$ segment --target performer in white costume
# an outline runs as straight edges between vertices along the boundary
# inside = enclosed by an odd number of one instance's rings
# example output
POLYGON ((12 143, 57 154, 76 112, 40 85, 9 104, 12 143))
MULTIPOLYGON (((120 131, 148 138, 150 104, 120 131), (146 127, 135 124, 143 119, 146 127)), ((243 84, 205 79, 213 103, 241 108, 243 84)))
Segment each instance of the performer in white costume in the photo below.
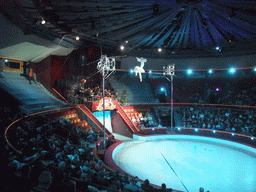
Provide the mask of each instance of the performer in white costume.
POLYGON ((140 80, 142 83, 142 77, 141 73, 145 73, 145 70, 143 69, 145 61, 146 63, 147 61, 148 60, 142 57, 140 58, 135 57, 137 58, 137 61, 141 63, 141 64, 140 68, 139 66, 135 66, 134 70, 135 74, 136 77, 139 72, 140 80))

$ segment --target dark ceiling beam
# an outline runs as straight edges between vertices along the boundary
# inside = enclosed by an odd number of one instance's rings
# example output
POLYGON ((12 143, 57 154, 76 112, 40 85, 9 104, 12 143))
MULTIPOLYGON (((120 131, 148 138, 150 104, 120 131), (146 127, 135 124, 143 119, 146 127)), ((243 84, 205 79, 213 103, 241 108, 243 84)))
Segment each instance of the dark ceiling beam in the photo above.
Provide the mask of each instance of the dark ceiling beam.
POLYGON ((191 30, 191 44, 195 46, 201 45, 200 44, 199 33, 197 19, 196 13, 195 10, 192 14, 192 21, 191 25, 192 23, 191 30))
POLYGON ((136 33, 140 31, 144 31, 145 33, 145 28, 152 26, 162 21, 167 17, 168 17, 169 11, 169 10, 164 11, 161 15, 155 16, 151 16, 150 18, 143 21, 138 22, 123 29, 114 31, 109 35, 104 36, 104 38, 109 38, 113 40, 121 39, 136 33))
POLYGON ((169 29, 171 25, 169 24, 171 23, 167 23, 170 21, 168 21, 162 26, 160 27, 162 27, 161 30, 158 34, 156 33, 155 33, 153 38, 148 41, 145 45, 147 46, 154 45, 155 47, 159 47, 163 44, 158 42, 164 42, 164 41, 168 35, 168 32, 171 30, 169 29))
POLYGON ((20 7, 18 7, 19 4, 15 1, 17 0, 3 0, 1 1, 0 12, 1 12, 11 21, 16 25, 24 32, 28 31, 29 26, 25 23, 24 17, 20 7))
POLYGON ((182 21, 181 22, 181 31, 182 31, 180 36, 179 39, 178 44, 178 48, 182 48, 183 47, 182 44, 184 37, 184 36, 188 35, 189 27, 190 19, 193 8, 193 7, 190 6, 186 9, 188 9, 185 13, 182 19, 184 20, 182 21))
MULTIPOLYGON (((135 8, 140 6, 144 7, 148 6, 152 6, 152 2, 148 1, 140 2, 137 3, 133 1, 125 1, 121 2, 111 1, 105 2, 107 1, 102 1, 102 3, 97 0, 98 1, 90 0, 92 1, 82 2, 59 2, 53 1, 53 5, 58 6, 67 6, 80 7, 84 6, 85 7, 94 8, 98 6, 99 7, 130 7, 135 8)), ((165 4, 167 3, 162 3, 165 4)))
POLYGON ((97 19, 97 23, 100 23, 100 25, 96 25, 95 29, 83 27, 83 25, 82 23, 86 22, 89 23, 91 22, 90 19, 85 20, 81 20, 81 24, 78 25, 78 26, 70 24, 67 25, 72 26, 82 30, 85 28, 86 32, 89 36, 92 36, 101 33, 103 33, 119 29, 130 25, 136 21, 144 20, 146 16, 146 18, 150 18, 149 14, 146 12, 144 13, 136 14, 129 17, 129 15, 125 16, 127 17, 121 17, 120 19, 117 17, 116 16, 114 17, 110 20, 106 20, 106 18, 105 17, 97 19), (112 23, 116 24, 114 26, 106 27, 107 24, 113 25, 112 23), (126 19, 124 20, 122 20, 122 18, 126 19))
POLYGON ((247 23, 239 24, 241 25, 235 24, 230 22, 230 20, 227 20, 223 14, 217 10, 214 10, 214 12, 212 11, 208 14, 211 14, 211 18, 213 19, 215 25, 217 22, 220 27, 221 25, 221 29, 224 30, 231 30, 233 34, 234 33, 235 33, 242 37, 246 38, 247 37, 251 38, 256 37, 256 36, 249 32, 248 32, 246 27, 242 27, 247 25, 245 24, 247 23), (229 28, 225 27, 228 26, 229 26, 229 28))
POLYGON ((46 21, 50 22, 55 26, 59 28, 68 33, 71 33, 72 31, 73 30, 69 27, 68 27, 66 23, 60 24, 57 22, 60 20, 58 15, 56 14, 56 10, 54 6, 52 5, 51 0, 32 0, 32 3, 33 1, 35 7, 38 9, 39 13, 43 16, 46 21))
MULTIPOLYGON (((101 26, 101 27, 94 30, 90 30, 86 32, 87 34, 91 36, 94 35, 99 34, 97 33, 102 34, 112 32, 118 30, 122 30, 124 28, 128 27, 137 23, 146 21, 148 19, 152 17, 148 14, 145 14, 145 17, 141 17, 134 19, 129 19, 129 22, 122 22, 122 20, 120 24, 116 23, 114 26, 108 27, 101 26)), ((103 25, 104 23, 105 22, 100 23, 103 25)))
MULTIPOLYGON (((146 44, 148 45, 150 44, 156 47, 158 47, 165 43, 164 42, 169 36, 173 30, 175 28, 172 26, 176 26, 176 24, 172 22, 173 18, 178 14, 179 10, 180 9, 173 9, 175 10, 170 10, 170 14, 167 18, 164 24, 161 24, 161 26, 165 26, 162 31, 160 31, 158 35, 154 35, 156 36, 149 42, 146 44), (163 42, 163 43, 159 43, 162 42, 163 42)), ((151 31, 152 32, 154 32, 155 29, 151 31)))

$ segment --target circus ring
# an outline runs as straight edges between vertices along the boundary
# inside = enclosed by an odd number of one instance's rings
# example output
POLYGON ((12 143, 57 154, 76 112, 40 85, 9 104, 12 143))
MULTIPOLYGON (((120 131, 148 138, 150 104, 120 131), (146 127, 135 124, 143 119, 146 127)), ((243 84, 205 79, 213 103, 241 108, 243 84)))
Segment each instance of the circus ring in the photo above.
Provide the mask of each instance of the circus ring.
MULTIPOLYGON (((142 180, 149 179, 150 183, 159 187, 163 182, 169 187, 183 191, 198 191, 200 187, 210 191, 256 191, 256 169, 254 165, 256 164, 256 138, 252 136, 244 135, 236 133, 217 130, 195 128, 179 127, 175 127, 175 133, 163 135, 134 135, 133 141, 122 141, 116 140, 114 144, 110 146, 105 153, 99 150, 101 157, 104 155, 104 162, 114 170, 120 170, 121 173, 127 173, 132 177, 137 176, 142 180)), ((96 146, 100 149, 103 142, 99 142, 96 146)))

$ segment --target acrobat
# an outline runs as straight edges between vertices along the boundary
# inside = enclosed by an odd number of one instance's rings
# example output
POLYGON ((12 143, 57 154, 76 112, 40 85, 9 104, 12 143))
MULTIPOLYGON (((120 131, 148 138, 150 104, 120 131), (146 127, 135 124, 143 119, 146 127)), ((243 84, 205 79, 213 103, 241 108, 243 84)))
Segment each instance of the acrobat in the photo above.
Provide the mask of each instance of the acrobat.
POLYGON ((134 70, 135 74, 136 77, 139 72, 140 80, 141 83, 142 81, 142 77, 141 73, 145 73, 145 70, 143 69, 145 61, 146 63, 147 61, 147 59, 143 58, 144 57, 138 58, 136 57, 138 62, 142 63, 141 64, 141 66, 135 66, 134 70))

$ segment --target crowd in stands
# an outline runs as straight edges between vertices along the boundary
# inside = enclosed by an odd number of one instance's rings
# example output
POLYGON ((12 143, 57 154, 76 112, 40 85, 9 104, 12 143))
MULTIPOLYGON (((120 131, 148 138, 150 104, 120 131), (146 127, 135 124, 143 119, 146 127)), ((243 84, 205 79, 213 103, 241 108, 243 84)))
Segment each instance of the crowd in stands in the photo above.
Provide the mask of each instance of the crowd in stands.
POLYGON ((138 115, 132 116, 130 117, 132 121, 136 126, 141 128, 142 129, 149 127, 157 127, 158 125, 153 119, 153 114, 151 112, 147 112, 143 117, 143 114, 142 113, 138 113, 138 115))
POLYGON ((182 122, 183 120, 183 127, 199 128, 219 130, 239 133, 250 136, 256 136, 256 125, 255 127, 256 119, 256 115, 253 110, 237 109, 238 110, 233 109, 223 108, 211 106, 193 105, 194 106, 180 107, 176 109, 183 115, 182 122))
MULTIPOLYGON (((103 91, 102 87, 98 85, 94 87, 88 86, 85 79, 80 80, 82 81, 76 83, 71 86, 67 87, 65 92, 64 94, 68 99, 70 103, 81 103, 89 101, 91 102, 94 101, 99 101, 103 96, 103 91)), ((114 100, 116 100, 118 96, 118 93, 115 93, 113 87, 109 85, 105 88, 105 89, 104 93, 105 97, 110 97, 114 100)))
POLYGON ((89 191, 93 192, 100 191, 108 192, 123 191, 174 191, 171 189, 167 189, 164 183, 159 190, 150 185, 149 181, 139 182, 138 177, 131 178, 126 174, 122 174, 118 171, 112 172, 106 169, 100 159, 96 160, 92 152, 92 147, 95 147, 95 143, 98 139, 97 133, 92 130, 85 132, 81 128, 72 126, 67 118, 60 118, 56 120, 49 119, 43 116, 39 116, 35 119, 29 118, 18 125, 14 134, 8 135, 9 142, 22 153, 15 152, 9 145, 5 145, 7 150, 8 163, 8 167, 12 169, 17 178, 25 178, 31 192, 64 190, 67 191, 89 191))

